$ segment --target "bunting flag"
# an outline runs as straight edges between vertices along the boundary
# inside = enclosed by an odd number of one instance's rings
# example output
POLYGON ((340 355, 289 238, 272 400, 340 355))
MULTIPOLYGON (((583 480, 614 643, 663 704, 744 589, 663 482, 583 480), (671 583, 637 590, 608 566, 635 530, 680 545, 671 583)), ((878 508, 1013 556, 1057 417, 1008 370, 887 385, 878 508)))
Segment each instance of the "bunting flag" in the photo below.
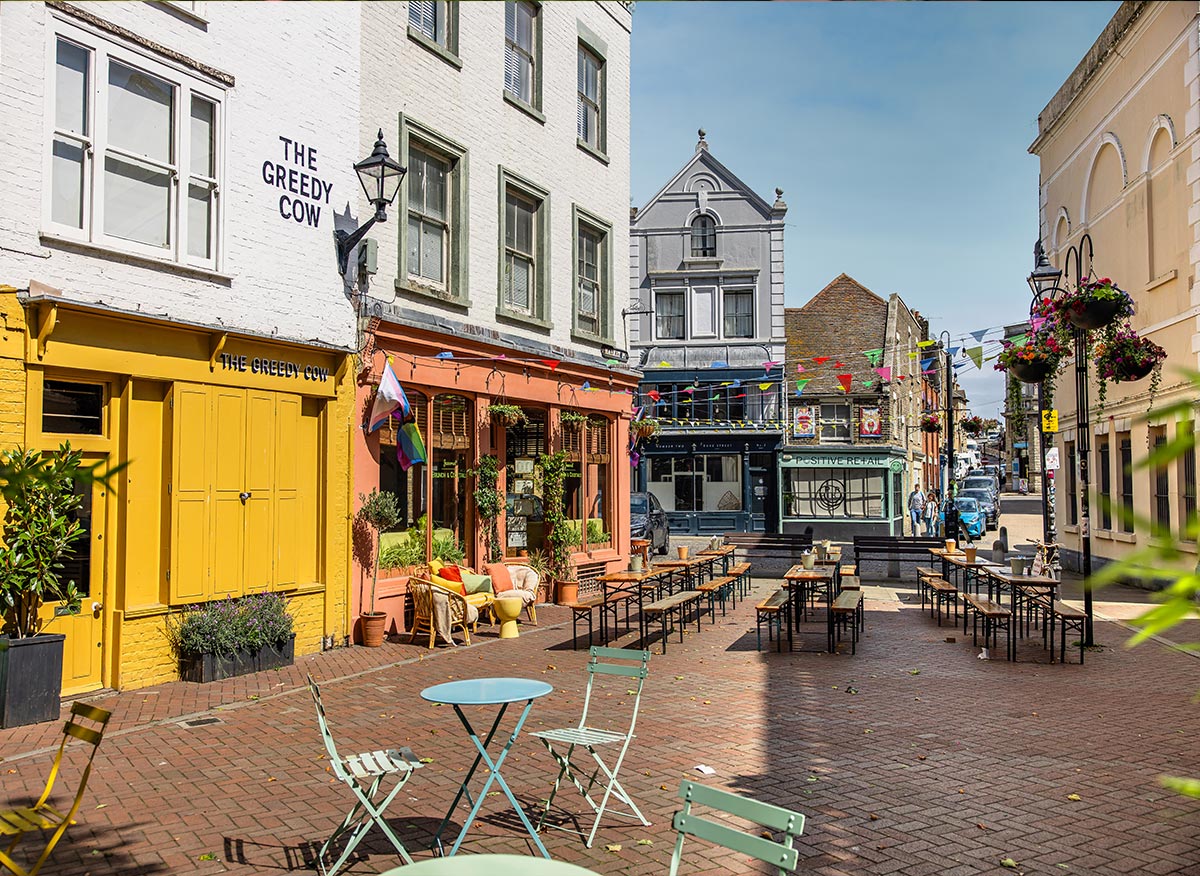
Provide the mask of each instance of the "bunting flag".
POLYGON ((769 373, 773 368, 778 366, 783 363, 776 361, 767 361, 762 363, 765 370, 769 373))
POLYGON ((837 378, 844 392, 849 392, 851 388, 853 378, 853 374, 838 374, 837 378))
POLYGON ((646 395, 654 401, 657 402, 661 399, 660 393, 656 390, 649 390, 646 395))
POLYGON ((402 471, 406 471, 415 464, 425 463, 427 459, 426 450, 416 422, 406 424, 398 431, 396 449, 398 465, 402 471))
POLYGON ((411 406, 391 366, 390 357, 385 365, 370 413, 368 432, 378 430, 395 412, 401 420, 409 418, 412 414, 411 406))
POLYGON ((958 354, 958 353, 961 348, 959 345, 954 347, 950 347, 948 350, 950 357, 953 357, 958 354))
POLYGON ((918 342, 917 346, 921 349, 925 349, 937 342, 933 340, 923 340, 918 342))
POLYGON ((451 352, 447 351, 443 351, 436 354, 435 359, 453 359, 455 355, 451 352))
POLYGON ((838 368, 846 368, 845 364, 839 361, 836 361, 833 367, 838 368))
POLYGON ((605 366, 611 367, 620 364, 618 360, 614 359, 605 359, 605 366))
POLYGON ((983 346, 975 346, 966 349, 965 353, 975 365, 977 369, 982 369, 982 362, 983 346))
POLYGON ((881 365, 883 357, 883 348, 877 348, 875 349, 862 351, 863 355, 867 357, 868 360, 873 367, 877 367, 881 365))
POLYGON ((796 369, 798 374, 799 373, 804 373, 805 369, 803 365, 798 364, 796 369))
POLYGON ((812 380, 810 379, 796 379, 796 392, 797 396, 801 395, 805 386, 812 380))
POLYGON ((555 370, 560 363, 560 360, 554 359, 541 359, 540 361, 544 364, 548 366, 551 371, 555 370))
POLYGON ((681 391, 688 394, 690 394, 694 393, 695 389, 692 387, 687 387, 681 391))
POLYGON ((735 387, 740 387, 742 384, 740 379, 736 379, 732 381, 732 385, 735 387))
POLYGON ((826 356, 820 356, 816 357, 813 357, 813 361, 819 365, 821 365, 828 361, 832 357, 826 356))
POLYGON ((760 390, 765 390, 770 389, 774 384, 770 382, 759 382, 758 386, 760 390))
POLYGON ((921 360, 921 367, 924 373, 928 373, 929 370, 933 368, 936 362, 936 359, 931 357, 921 360))
POLYGON ((916 360, 918 355, 917 351, 910 351, 907 353, 909 360, 916 360))
POLYGON ((879 374, 882 380, 886 381, 890 380, 892 371, 891 367, 877 367, 873 370, 879 374))
POLYGON ((581 389, 584 391, 589 391, 592 389, 590 385, 590 381, 585 381, 582 385, 581 389))
MULTIPOLYGON (((925 375, 937 374, 936 369, 931 368, 922 371, 921 374, 925 375)), ((964 362, 959 364, 965 364, 964 362)))
POLYGON ((723 368, 728 367, 728 363, 723 361, 715 361, 711 363, 709 367, 714 368, 723 368))
POLYGON ((659 366, 659 367, 668 368, 672 367, 670 363, 665 361, 660 361, 659 366))
POLYGON ((971 337, 977 342, 982 343, 984 336, 988 333, 989 329, 981 329, 983 330, 974 331, 970 332, 971 337))
POLYGON ((862 380, 863 387, 870 388, 874 386, 874 381, 868 380, 862 380))

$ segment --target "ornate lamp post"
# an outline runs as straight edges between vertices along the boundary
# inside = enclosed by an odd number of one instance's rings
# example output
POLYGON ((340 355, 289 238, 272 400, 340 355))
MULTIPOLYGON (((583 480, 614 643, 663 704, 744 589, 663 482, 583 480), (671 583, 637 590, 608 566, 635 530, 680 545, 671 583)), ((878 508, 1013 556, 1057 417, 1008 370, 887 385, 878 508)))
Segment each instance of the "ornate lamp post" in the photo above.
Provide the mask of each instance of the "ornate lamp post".
POLYGON ((407 169, 390 157, 380 129, 371 155, 354 165, 354 169, 359 179, 367 198, 375 208, 375 215, 352 232, 340 230, 334 232, 339 271, 343 276, 346 272, 350 252, 376 222, 386 222, 386 209, 395 199, 407 169))
MULTIPOLYGON (((1093 596, 1090 582, 1091 566, 1089 471, 1090 430, 1088 395, 1088 332, 1077 327, 1073 329, 1076 391, 1076 449, 1079 469, 1080 507, 1079 527, 1084 581, 1084 606, 1086 617, 1084 629, 1084 646, 1093 645, 1093 596)), ((1058 283, 1064 272, 1050 265, 1040 240, 1035 245, 1035 268, 1027 279, 1034 296, 1030 311, 1043 299, 1055 300, 1072 290, 1079 290, 1082 282, 1089 275, 1094 255, 1093 244, 1089 234, 1084 234, 1078 245, 1068 249, 1064 263, 1069 285, 1066 289, 1058 283), (1083 260, 1086 256, 1088 272, 1083 271, 1083 260)), ((1043 521, 1044 537, 1048 540, 1051 535, 1046 497, 1046 480, 1043 476, 1043 521)), ((1039 384, 1039 415, 1044 403, 1043 384, 1039 384)), ((1043 457, 1045 452, 1045 432, 1040 432, 1043 457)))

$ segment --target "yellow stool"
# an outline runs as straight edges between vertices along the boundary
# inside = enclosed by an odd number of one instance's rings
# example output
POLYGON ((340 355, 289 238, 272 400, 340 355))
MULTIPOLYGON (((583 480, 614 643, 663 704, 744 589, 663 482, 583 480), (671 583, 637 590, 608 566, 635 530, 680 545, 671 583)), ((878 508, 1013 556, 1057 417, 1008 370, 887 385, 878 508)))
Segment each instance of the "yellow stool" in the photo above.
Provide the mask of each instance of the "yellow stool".
POLYGON ((519 598, 511 598, 499 597, 492 604, 492 608, 500 622, 499 638, 514 638, 519 637, 518 625, 517 620, 523 608, 523 600, 519 598))

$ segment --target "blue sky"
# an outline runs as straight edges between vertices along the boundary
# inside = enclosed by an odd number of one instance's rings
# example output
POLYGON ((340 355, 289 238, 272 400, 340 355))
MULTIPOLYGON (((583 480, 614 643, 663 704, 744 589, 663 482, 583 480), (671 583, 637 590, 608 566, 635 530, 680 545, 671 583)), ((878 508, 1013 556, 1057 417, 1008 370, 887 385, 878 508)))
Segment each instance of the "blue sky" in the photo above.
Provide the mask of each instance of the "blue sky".
MULTIPOLYGON (((779 185, 789 206, 785 236, 787 306, 800 306, 843 270, 884 298, 893 291, 931 320, 931 331, 956 335, 1026 319, 1033 243, 1037 234, 1038 161, 1026 151, 1036 135, 1036 117, 1089 48, 1118 7, 1118 2, 891 3, 887 2, 640 2, 636 7, 632 40, 632 203, 641 207, 693 154, 697 128, 704 127, 713 154, 769 201, 779 185)), ((969 366, 959 376, 977 413, 994 416, 1003 405, 1003 381, 987 362, 982 373, 969 366)))

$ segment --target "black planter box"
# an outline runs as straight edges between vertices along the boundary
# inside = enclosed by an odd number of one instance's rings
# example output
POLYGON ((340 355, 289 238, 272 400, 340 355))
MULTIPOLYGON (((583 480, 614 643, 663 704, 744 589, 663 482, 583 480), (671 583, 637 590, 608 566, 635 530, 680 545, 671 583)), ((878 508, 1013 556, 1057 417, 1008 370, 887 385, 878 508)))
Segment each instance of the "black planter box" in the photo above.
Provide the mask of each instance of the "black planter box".
POLYGON ((229 657, 210 654, 192 655, 181 657, 180 664, 181 680, 204 683, 265 670, 276 669, 294 664, 294 642, 295 636, 293 632, 282 649, 269 645, 256 652, 240 651, 229 657))
POLYGON ((42 634, 33 637, 14 639, 0 636, 0 727, 9 728, 55 720, 59 718, 65 634, 42 634))

